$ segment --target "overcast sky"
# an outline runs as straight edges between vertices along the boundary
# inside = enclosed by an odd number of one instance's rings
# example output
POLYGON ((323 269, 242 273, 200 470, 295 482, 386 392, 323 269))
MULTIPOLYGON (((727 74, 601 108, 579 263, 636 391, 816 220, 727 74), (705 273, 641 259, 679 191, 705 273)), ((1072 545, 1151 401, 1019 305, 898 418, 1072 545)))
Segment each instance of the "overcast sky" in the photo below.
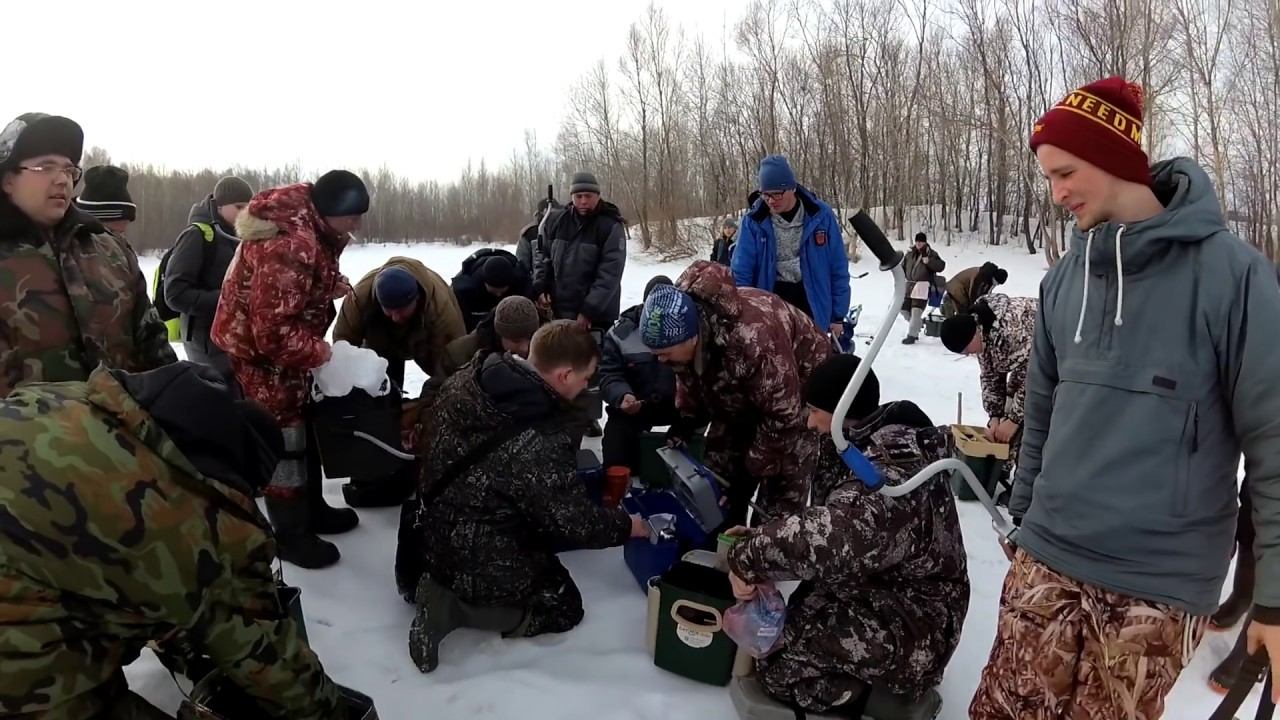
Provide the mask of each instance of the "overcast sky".
MULTIPOLYGON (((600 58, 616 66, 629 25, 643 16, 647 0, 604 0, 586 3, 545 3, 508 0, 358 0, 301 2, 294 0, 49 1, 5 0, 7 86, 0 96, 0 123, 29 110, 69 116, 85 127, 86 145, 106 147, 116 162, 151 163, 179 169, 240 164, 261 167, 300 161, 308 169, 386 165, 413 179, 451 179, 471 160, 502 164, 522 144, 525 129, 534 129, 544 147, 553 143, 569 88, 600 58)), ((745 0, 666 0, 655 3, 690 34, 703 34, 716 48, 743 13, 745 0)))

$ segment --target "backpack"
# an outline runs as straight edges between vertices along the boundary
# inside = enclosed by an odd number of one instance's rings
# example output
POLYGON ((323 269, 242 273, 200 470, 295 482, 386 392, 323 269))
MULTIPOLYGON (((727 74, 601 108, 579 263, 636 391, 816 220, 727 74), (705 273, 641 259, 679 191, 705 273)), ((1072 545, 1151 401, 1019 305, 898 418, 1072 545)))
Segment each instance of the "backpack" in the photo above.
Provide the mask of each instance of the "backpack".
MULTIPOLYGON (((178 341, 180 334, 177 327, 180 313, 170 307, 165 299, 163 289, 164 277, 171 254, 176 246, 176 242, 164 254, 154 275, 152 292, 154 305, 160 318, 170 329, 169 336, 171 341, 178 341)), ((191 227, 199 229, 205 242, 202 248, 202 269, 212 262, 215 248, 214 244, 215 232, 211 224, 199 222, 194 222, 191 227)))

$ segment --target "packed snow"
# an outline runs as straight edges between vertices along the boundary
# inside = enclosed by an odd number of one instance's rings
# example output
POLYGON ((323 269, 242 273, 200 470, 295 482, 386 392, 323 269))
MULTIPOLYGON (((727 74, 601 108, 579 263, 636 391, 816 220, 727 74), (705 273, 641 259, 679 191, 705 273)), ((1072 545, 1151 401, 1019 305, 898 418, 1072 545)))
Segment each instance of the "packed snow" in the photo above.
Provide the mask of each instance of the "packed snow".
MULTIPOLYGON (((440 668, 428 675, 418 673, 407 653, 407 633, 414 610, 396 593, 393 571, 398 509, 359 510, 361 525, 351 533, 330 538, 342 551, 341 563, 315 572, 284 565, 285 580, 300 587, 309 637, 328 672, 336 681, 372 696, 382 720, 476 718, 653 720, 732 720, 737 717, 725 688, 703 685, 655 668, 645 649, 646 602, 623 562, 621 549, 571 552, 561 556, 582 590, 587 615, 581 625, 567 634, 506 641, 497 635, 464 629, 453 632, 442 644, 440 668)), ((965 423, 984 424, 976 359, 951 355, 936 338, 924 337, 914 346, 901 345, 907 326, 899 319, 875 364, 884 400, 911 399, 940 424, 956 422, 958 402, 965 423)), ((972 588, 964 634, 940 689, 944 702, 940 718, 964 719, 994 636, 999 594, 1008 563, 997 544, 988 516, 975 502, 959 504, 972 588)), ((1047 265, 1042 255, 1029 255, 1021 245, 993 248, 971 241, 936 248, 947 264, 947 275, 990 260, 1009 270, 1009 282, 998 291, 1034 297, 1047 265)), ((1230 651, 1234 633, 1209 633, 1167 700, 1165 718, 1203 720, 1221 699, 1207 688, 1208 673, 1230 651)), ((394 254, 418 258, 448 280, 477 246, 423 245, 359 245, 344 252, 340 266, 352 283, 394 254)), ((867 254, 851 267, 851 275, 868 274, 852 282, 853 303, 864 306, 858 334, 874 333, 892 304, 890 279, 867 254)), ((148 651, 126 671, 133 688, 166 710, 176 711, 182 691, 148 651)), ((647 280, 660 273, 675 279, 689 262, 658 262, 632 252, 623 280, 623 308, 639 302, 647 280)), ((328 479, 324 491, 329 503, 342 507, 341 479, 328 479)), ((406 391, 415 396, 424 378, 411 363, 406 372, 406 391)), ((143 258, 143 271, 150 280, 159 258, 143 258)), ((1239 715, 1252 716, 1257 690, 1239 715)), ((866 349, 866 338, 858 339, 859 354, 866 349)))

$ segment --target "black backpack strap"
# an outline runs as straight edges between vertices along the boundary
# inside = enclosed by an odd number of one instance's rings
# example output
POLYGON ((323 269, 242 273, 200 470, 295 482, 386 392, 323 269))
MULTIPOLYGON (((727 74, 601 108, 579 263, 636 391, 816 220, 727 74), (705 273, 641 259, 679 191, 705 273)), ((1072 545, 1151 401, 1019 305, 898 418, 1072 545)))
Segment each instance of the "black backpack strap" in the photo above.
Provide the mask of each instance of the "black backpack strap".
POLYGON ((1226 696, 1208 720, 1234 720, 1235 714, 1243 704, 1257 683, 1257 679, 1265 674, 1262 700, 1259 703, 1255 720, 1271 720, 1274 710, 1274 704, 1271 700, 1272 682, 1267 651, 1263 648, 1245 659, 1240 668, 1237 682, 1228 691, 1226 696))
POLYGON ((448 487, 455 480, 490 453, 534 426, 535 422, 512 422, 473 448, 445 469, 441 475, 422 496, 419 503, 420 507, 424 507, 435 501, 448 487))

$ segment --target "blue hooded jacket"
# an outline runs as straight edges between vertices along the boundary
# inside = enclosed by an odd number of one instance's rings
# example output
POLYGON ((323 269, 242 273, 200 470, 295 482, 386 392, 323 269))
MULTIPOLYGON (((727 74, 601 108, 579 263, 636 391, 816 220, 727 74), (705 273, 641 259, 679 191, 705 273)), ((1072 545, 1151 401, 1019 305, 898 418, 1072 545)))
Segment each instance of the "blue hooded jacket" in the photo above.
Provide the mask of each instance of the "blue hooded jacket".
MULTIPOLYGON (((850 279, 847 254, 843 242, 840 223, 831 208, 803 186, 797 186, 796 193, 805 213, 800 259, 803 284, 813 317, 817 325, 825 330, 830 324, 843 321, 849 309, 850 299, 850 279)), ((770 210, 762 198, 756 200, 748 214, 743 217, 730 266, 737 286, 773 291, 777 273, 777 242, 770 210)))

